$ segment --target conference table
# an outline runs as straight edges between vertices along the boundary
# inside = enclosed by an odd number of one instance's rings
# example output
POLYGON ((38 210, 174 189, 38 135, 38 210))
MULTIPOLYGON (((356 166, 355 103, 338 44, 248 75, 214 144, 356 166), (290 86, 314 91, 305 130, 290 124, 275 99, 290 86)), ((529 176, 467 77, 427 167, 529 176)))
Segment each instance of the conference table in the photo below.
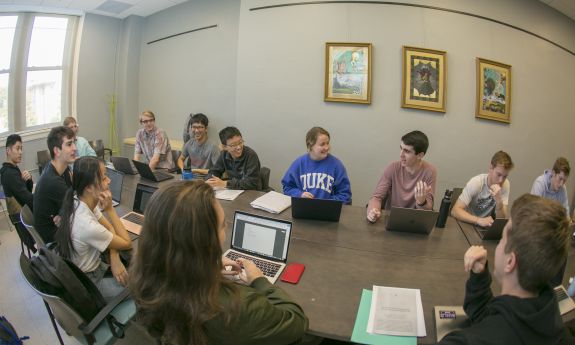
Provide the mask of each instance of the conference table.
MULTIPOLYGON (((288 255, 288 263, 297 262, 305 265, 305 271, 297 285, 279 281, 275 283, 286 291, 301 305, 309 319, 309 333, 327 338, 350 341, 363 288, 372 291, 373 285, 420 289, 427 336, 418 338, 418 344, 432 344, 436 342, 433 307, 437 305, 463 305, 465 283, 468 275, 463 268, 463 257, 470 244, 478 243, 468 228, 449 216, 444 229, 436 228, 428 235, 393 232, 385 230, 385 218, 374 224, 367 222, 365 206, 343 205, 340 222, 332 222, 292 219, 290 208, 279 214, 273 214, 250 207, 250 202, 265 193, 256 191, 245 191, 233 201, 219 200, 225 211, 227 223, 232 225, 235 210, 291 221, 293 225, 288 255)), ((131 210, 137 183, 158 187, 179 181, 180 175, 171 180, 158 183, 143 179, 136 175, 125 175, 121 203, 117 209, 119 214, 125 214, 131 210)), ((226 246, 229 246, 231 227, 227 232, 226 246)), ((492 253, 494 246, 487 249, 492 253)))

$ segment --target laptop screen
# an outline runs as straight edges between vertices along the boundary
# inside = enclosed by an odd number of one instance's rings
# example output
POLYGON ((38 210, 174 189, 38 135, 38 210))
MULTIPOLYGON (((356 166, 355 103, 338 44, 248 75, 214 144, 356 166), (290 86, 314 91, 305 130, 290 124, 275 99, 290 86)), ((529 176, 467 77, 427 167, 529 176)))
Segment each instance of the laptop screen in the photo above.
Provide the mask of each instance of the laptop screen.
POLYGON ((153 194, 158 188, 138 183, 136 190, 135 196, 134 200, 133 211, 142 214, 144 214, 145 209, 150 199, 153 194))
POLYGON ((121 201, 121 197, 123 181, 123 173, 120 172, 110 168, 107 168, 107 175, 110 179, 111 181, 109 187, 110 190, 112 194, 112 199, 117 202, 119 203, 121 201))
POLYGON ((232 235, 232 248, 246 252, 285 262, 287 259, 288 248, 291 232, 292 223, 291 222, 244 213, 236 211, 234 221, 232 235))

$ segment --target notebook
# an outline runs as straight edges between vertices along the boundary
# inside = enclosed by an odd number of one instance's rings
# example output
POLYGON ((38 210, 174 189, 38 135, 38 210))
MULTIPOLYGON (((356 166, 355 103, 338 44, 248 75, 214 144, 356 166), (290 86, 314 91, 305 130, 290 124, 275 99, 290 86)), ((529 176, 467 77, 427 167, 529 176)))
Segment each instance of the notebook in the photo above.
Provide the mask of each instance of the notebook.
POLYGON ((123 183, 123 179, 124 175, 123 173, 110 168, 106 168, 107 170, 107 175, 110 179, 110 183, 109 188, 112 194, 112 202, 114 207, 120 204, 121 200, 121 196, 123 183))
POLYGON ((285 195, 274 191, 270 191, 251 202, 250 205, 254 208, 260 209, 268 212, 278 214, 282 212, 291 206, 291 198, 285 195))
POLYGON ((296 218, 318 220, 338 222, 340 218, 343 201, 321 199, 313 199, 307 198, 291 197, 292 218, 296 218))
POLYGON ((155 182, 159 182, 173 178, 175 176, 165 171, 158 170, 152 171, 148 164, 134 160, 132 160, 141 177, 155 182))
POLYGON ((489 227, 484 228, 474 224, 474 227, 479 236, 483 240, 501 240, 503 230, 508 220, 509 219, 503 218, 498 218, 494 220, 493 224, 489 227))
POLYGON ((111 156, 110 159, 112 163, 115 170, 125 173, 125 174, 134 175, 138 173, 134 166, 132 164, 129 158, 116 156, 111 156))
POLYGON ((433 229, 437 219, 439 212, 431 210, 424 210, 408 208, 392 207, 388 218, 386 228, 391 231, 415 233, 428 235, 433 229))
POLYGON ((239 258, 246 258, 253 261, 262 271, 264 275, 272 284, 276 282, 286 265, 289 244, 291 235, 292 223, 288 221, 270 218, 252 214, 236 211, 234 217, 230 249, 226 251, 224 255, 233 261, 239 258))
POLYGON ((136 189, 133 207, 133 211, 127 214, 120 218, 125 228, 130 232, 135 235, 140 236, 142 226, 144 219, 143 215, 146 207, 151 197, 158 188, 138 183, 136 189))

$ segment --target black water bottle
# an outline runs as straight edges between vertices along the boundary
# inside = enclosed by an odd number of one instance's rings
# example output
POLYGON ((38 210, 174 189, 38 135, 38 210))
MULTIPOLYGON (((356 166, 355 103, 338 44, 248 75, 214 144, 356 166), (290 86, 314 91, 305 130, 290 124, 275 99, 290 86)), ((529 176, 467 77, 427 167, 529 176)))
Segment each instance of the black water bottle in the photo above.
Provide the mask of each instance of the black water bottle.
POLYGON ((446 190, 444 197, 443 197, 439 211, 439 215, 437 219, 436 226, 438 228, 444 228, 448 215, 451 203, 451 199, 452 191, 448 190, 446 190))

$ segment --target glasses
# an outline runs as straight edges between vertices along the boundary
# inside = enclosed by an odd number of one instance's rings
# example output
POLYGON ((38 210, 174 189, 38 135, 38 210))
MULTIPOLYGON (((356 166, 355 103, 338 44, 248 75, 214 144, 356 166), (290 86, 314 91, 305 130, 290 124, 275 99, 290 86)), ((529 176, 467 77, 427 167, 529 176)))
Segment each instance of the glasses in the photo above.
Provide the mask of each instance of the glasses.
POLYGON ((225 147, 232 149, 233 149, 244 146, 245 143, 242 139, 240 142, 231 144, 226 144, 225 147))
POLYGON ((155 121, 154 119, 149 119, 147 120, 140 120, 140 124, 146 124, 151 123, 155 121))

